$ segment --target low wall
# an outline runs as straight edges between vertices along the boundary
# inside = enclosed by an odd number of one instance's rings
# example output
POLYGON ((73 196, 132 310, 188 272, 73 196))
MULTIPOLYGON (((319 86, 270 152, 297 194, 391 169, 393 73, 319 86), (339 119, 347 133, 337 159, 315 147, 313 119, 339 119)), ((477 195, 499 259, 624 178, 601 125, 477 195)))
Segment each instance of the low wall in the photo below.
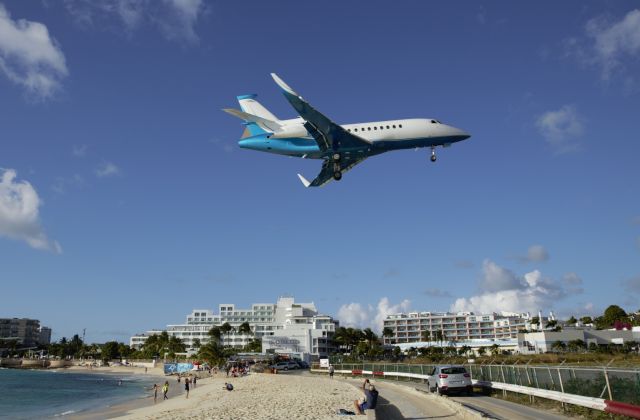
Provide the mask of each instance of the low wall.
MULTIPOLYGON (((624 415, 635 418, 640 419, 640 407, 634 405, 590 397, 549 390, 505 383, 490 381, 483 381, 473 380, 474 385, 530 395, 574 405, 580 406, 611 413, 624 415)), ((359 376, 371 376, 380 379, 389 379, 403 377, 424 380, 428 378, 428 375, 404 372, 389 372, 358 369, 335 369, 334 373, 352 377, 359 376)), ((328 369, 311 368, 312 373, 328 374, 328 369)))

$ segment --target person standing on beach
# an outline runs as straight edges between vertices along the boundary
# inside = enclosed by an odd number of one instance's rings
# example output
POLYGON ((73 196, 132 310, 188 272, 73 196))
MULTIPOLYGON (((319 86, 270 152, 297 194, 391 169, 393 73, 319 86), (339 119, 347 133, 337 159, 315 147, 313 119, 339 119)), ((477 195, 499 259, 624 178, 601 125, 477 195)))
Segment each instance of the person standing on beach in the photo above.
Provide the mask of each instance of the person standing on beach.
POLYGON ((169 382, 167 381, 165 381, 165 383, 162 388, 164 397, 163 400, 167 400, 168 398, 167 394, 169 389, 169 382))
POLYGON ((334 369, 333 365, 330 365, 329 370, 329 375, 331 379, 333 379, 334 373, 334 369))
POLYGON ((185 382, 186 399, 190 398, 189 397, 189 379, 190 378, 186 377, 184 382, 185 382))
POLYGON ((153 388, 154 394, 154 405, 157 401, 158 387, 158 385, 156 384, 154 384, 152 390, 153 388))
POLYGON ((193 381, 193 387, 195 390, 197 381, 197 376, 194 376, 193 381))

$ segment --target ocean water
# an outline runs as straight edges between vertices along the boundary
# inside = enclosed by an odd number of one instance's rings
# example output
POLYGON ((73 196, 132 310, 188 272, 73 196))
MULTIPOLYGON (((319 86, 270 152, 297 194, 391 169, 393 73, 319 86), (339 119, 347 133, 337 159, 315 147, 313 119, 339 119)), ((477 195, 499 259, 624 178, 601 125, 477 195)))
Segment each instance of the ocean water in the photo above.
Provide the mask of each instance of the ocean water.
POLYGON ((127 401, 138 398, 144 398, 152 394, 148 389, 154 384, 154 377, 148 377, 110 374, 77 373, 55 370, 25 370, 0 368, 0 419, 27 419, 60 418, 73 414, 79 414, 109 407, 127 401))

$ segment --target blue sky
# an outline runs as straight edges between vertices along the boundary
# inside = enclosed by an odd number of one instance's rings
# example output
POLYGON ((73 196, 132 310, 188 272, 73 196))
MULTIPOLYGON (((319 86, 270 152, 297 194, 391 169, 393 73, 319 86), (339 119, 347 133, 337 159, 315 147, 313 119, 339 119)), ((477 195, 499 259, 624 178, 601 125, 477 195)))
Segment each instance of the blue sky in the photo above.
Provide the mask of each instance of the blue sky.
POLYGON ((394 2, 329 2, 323 5, 295 2, 233 2, 116 0, 0 1, 0 316, 34 317, 53 328, 55 339, 86 330, 88 341, 127 340, 130 334, 183 321, 192 308, 217 308, 218 303, 274 302, 280 294, 291 294, 348 324, 375 327, 386 314, 399 310, 554 311, 562 316, 597 314, 613 302, 633 311, 640 308, 640 217, 638 112, 640 105, 640 10, 636 2, 394 2), (242 126, 220 108, 237 107, 236 94, 258 93, 260 102, 282 119, 296 116, 269 76, 274 71, 332 120, 343 123, 429 116, 471 132, 473 138, 440 151, 437 164, 430 164, 428 150, 395 152, 372 158, 337 182, 320 189, 304 189, 295 174, 316 175, 321 163, 237 149, 242 126))

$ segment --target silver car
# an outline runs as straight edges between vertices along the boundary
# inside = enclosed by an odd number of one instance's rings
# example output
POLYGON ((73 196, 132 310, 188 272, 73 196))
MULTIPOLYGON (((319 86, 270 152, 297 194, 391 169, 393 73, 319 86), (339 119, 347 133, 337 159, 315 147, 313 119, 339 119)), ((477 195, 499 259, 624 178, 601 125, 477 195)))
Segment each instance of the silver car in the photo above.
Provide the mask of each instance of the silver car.
POLYGON ((464 366, 460 365, 442 365, 438 366, 435 366, 430 373, 427 380, 427 385, 430 392, 436 392, 441 395, 451 392, 463 392, 470 396, 473 392, 473 388, 470 375, 464 366))

